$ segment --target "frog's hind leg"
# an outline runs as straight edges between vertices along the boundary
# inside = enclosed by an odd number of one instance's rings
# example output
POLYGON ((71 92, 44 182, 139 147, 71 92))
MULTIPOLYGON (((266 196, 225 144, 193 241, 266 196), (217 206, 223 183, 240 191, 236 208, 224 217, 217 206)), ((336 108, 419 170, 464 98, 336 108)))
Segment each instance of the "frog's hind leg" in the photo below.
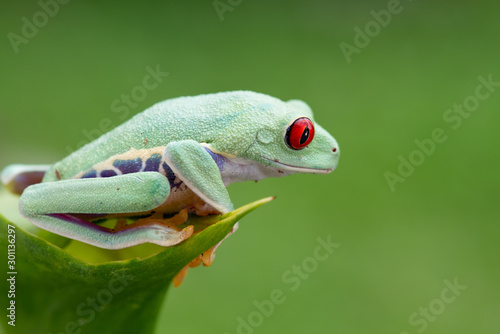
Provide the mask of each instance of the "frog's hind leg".
POLYGON ((144 212, 152 210, 165 202, 170 192, 170 186, 167 178, 158 172, 141 172, 105 178, 75 179, 41 183, 30 186, 23 193, 20 200, 20 212, 36 225, 48 231, 103 248, 112 249, 119 249, 129 247, 148 242, 164 246, 174 245, 190 237, 194 228, 190 226, 182 230, 161 224, 149 224, 121 230, 116 232, 110 229, 94 224, 78 217, 78 215, 85 214, 105 215, 112 214, 144 212))
POLYGON ((153 224, 159 222, 165 225, 174 226, 180 225, 184 223, 188 220, 188 209, 182 209, 181 211, 170 218, 163 218, 163 214, 159 213, 154 213, 148 217, 139 219, 133 223, 128 225, 121 223, 116 225, 114 230, 122 230, 136 227, 141 226, 153 224))
POLYGON ((149 227, 155 229, 160 225, 164 230, 168 230, 172 237, 173 242, 175 239, 174 235, 178 237, 179 241, 172 243, 172 245, 176 244, 186 239, 192 235, 194 231, 194 226, 190 225, 182 229, 177 226, 186 222, 188 218, 188 209, 184 209, 171 218, 163 218, 163 214, 154 214, 148 217, 139 219, 131 224, 127 224, 124 220, 119 220, 113 230, 116 234, 118 232, 124 234, 125 231, 130 230, 134 230, 138 231, 146 229, 149 227))
POLYGON ((36 184, 41 182, 46 172, 50 169, 51 165, 30 165, 14 164, 8 166, 2 171, 1 176, 1 182, 7 189, 13 193, 21 195, 25 188, 31 185, 36 184))

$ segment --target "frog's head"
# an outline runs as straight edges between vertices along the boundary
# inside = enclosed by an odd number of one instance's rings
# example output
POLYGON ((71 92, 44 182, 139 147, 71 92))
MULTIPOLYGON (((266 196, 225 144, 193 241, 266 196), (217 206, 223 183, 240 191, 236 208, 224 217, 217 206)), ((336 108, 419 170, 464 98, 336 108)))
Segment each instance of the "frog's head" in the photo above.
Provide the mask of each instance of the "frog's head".
POLYGON ((233 137, 233 143, 238 142, 239 147, 235 155, 239 158, 257 162, 273 169, 282 175, 297 173, 328 174, 337 167, 340 152, 338 144, 334 138, 323 128, 319 124, 315 123, 311 109, 307 104, 299 100, 292 100, 285 102, 269 97, 269 100, 261 101, 248 112, 242 113, 237 121, 239 132, 238 139, 233 137))
POLYGON ((285 109, 271 110, 268 115, 263 117, 260 128, 255 134, 255 142, 245 154, 249 158, 276 169, 291 173, 304 173, 325 174, 334 170, 337 166, 340 152, 338 144, 334 138, 314 120, 312 112, 307 104, 298 100, 292 100, 285 103, 285 109))

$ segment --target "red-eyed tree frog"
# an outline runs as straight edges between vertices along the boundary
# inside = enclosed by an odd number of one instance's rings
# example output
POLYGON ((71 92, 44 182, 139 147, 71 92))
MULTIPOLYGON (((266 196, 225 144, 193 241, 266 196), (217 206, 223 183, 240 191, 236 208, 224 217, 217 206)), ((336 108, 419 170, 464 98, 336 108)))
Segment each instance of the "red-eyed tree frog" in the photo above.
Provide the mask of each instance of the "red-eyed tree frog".
POLYGON ((225 186, 234 182, 284 176, 295 173, 328 174, 337 167, 340 151, 336 140, 314 121, 312 112, 307 104, 299 100, 284 102, 268 95, 247 91, 228 92, 170 99, 156 104, 53 165, 12 165, 5 168, 1 176, 2 182, 12 191, 21 195, 19 209, 22 214, 40 228, 102 248, 119 249, 145 243, 171 246, 179 243, 193 235, 193 225, 181 229, 176 226, 185 222, 189 214, 203 215, 230 212, 234 208, 225 186), (101 226, 94 222, 119 217, 140 217, 134 224, 119 224, 113 229, 101 226))

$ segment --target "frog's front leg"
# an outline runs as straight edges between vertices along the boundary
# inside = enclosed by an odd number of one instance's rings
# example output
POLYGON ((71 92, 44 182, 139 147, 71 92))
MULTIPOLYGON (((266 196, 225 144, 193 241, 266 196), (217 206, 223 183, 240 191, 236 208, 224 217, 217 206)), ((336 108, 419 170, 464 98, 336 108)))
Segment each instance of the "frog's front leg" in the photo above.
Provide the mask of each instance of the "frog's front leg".
POLYGON ((205 202, 223 214, 227 213, 233 210, 234 208, 223 182, 219 168, 211 156, 200 143, 193 140, 183 140, 185 141, 172 142, 167 145, 163 153, 163 157, 176 176, 184 182, 188 188, 189 188, 205 202))
MULTIPOLYGON (((206 203, 223 214, 227 213, 235 209, 234 208, 222 179, 219 168, 211 156, 202 145, 195 141, 191 140, 182 141, 169 143, 164 150, 163 156, 166 161, 177 177, 181 179, 188 187, 206 203)), ((188 268, 199 265, 202 261, 205 265, 210 265, 213 261, 215 257, 215 252, 222 242, 222 241, 216 245, 203 253, 189 265, 185 266, 177 275, 174 279, 174 285, 179 287, 187 273, 188 268)), ((236 223, 232 230, 224 239, 236 231, 238 227, 238 223, 236 223)))
POLYGON ((155 172, 142 172, 106 178, 73 179, 35 184, 25 189, 20 200, 20 212, 36 225, 48 231, 103 248, 114 249, 120 249, 148 242, 164 246, 170 246, 178 243, 189 237, 192 233, 192 227, 180 231, 161 224, 150 224, 122 230, 114 233, 111 229, 105 228, 77 217, 82 214, 91 214, 104 215, 150 211, 165 202, 170 192, 170 187, 167 177, 155 172))

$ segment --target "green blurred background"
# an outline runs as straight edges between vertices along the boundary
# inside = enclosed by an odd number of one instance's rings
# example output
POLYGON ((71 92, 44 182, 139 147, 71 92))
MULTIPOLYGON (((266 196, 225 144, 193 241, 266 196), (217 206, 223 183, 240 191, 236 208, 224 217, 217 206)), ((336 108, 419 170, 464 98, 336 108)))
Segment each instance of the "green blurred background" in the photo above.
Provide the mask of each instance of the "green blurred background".
POLYGON ((401 1, 400 10, 348 64, 338 44, 344 42, 354 45, 355 29, 374 20, 370 12, 387 9, 388 1, 244 1, 222 2, 232 8, 219 16, 211 1, 133 2, 106 3, 95 1, 70 1, 15 53, 6 35, 10 32, 21 34, 22 16, 30 18, 42 8, 35 1, 1 2, 0 25, 4 37, 0 46, 0 168, 11 163, 53 163, 68 154, 68 148, 86 140, 83 130, 98 132, 100 120, 110 119, 114 127, 124 121, 110 108, 113 101, 142 83, 148 65, 171 74, 130 111, 130 116, 161 100, 174 97, 240 89, 254 90, 284 99, 303 99, 314 109, 316 120, 336 137, 342 151, 339 168, 329 176, 300 175, 232 185, 229 190, 236 206, 271 195, 279 198, 243 219, 238 233, 223 244, 212 267, 192 269, 181 288, 171 290, 161 312, 157 333, 238 333, 239 316, 247 321, 257 309, 254 302, 269 299, 272 290, 281 289, 287 299, 256 327, 241 333, 488 333, 500 333, 499 204, 499 158, 497 154, 500 90, 493 92, 456 130, 442 119, 447 109, 474 94, 480 75, 500 82, 498 3, 493 2, 401 1), (402 183, 397 183, 392 192, 383 173, 397 173, 400 155, 407 159, 417 148, 414 141, 428 139, 435 128, 443 128, 448 138, 402 183), (329 237, 341 246, 293 291, 281 276, 313 255, 319 237, 329 237), (468 287, 451 304, 440 302, 445 280, 455 281, 468 287), (431 306, 430 316, 420 315, 431 306))

